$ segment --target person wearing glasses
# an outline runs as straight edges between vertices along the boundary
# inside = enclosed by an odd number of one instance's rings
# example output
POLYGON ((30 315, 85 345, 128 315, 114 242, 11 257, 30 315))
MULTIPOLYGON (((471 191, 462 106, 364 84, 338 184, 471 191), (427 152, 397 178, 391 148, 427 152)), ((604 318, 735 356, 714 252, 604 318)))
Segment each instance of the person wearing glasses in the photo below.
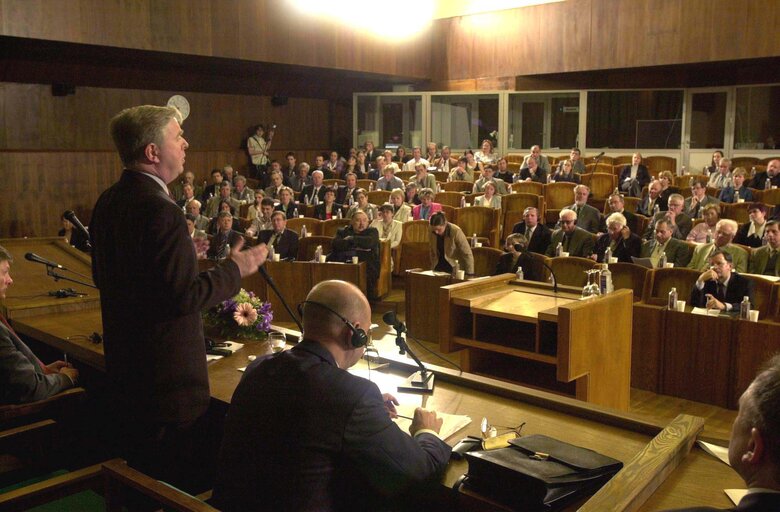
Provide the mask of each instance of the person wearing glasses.
POLYGON ((547 256, 552 257, 556 255, 556 249, 559 243, 561 244, 562 252, 572 256, 584 258, 589 258, 594 250, 594 241, 592 235, 587 231, 577 226, 577 213, 571 209, 565 208, 559 213, 560 227, 554 231, 551 238, 551 242, 546 251, 547 256))

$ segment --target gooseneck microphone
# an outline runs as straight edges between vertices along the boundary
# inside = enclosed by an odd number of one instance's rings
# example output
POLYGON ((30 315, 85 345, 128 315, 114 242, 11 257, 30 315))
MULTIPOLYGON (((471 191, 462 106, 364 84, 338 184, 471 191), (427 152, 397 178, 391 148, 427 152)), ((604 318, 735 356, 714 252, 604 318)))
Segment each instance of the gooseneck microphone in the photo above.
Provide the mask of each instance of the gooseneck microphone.
POLYGON ((27 252, 25 255, 25 259, 29 261, 39 263, 48 266, 64 270, 66 269, 61 265, 52 261, 46 259, 32 252, 27 252))
POLYGON ((85 238, 86 242, 86 246, 91 249, 90 236, 88 229, 83 225, 77 217, 74 211, 70 210, 64 211, 63 217, 74 225, 74 226, 85 238))
POLYGON ((554 293, 558 293, 557 283, 557 279, 553 271, 552 267, 545 262, 546 261, 539 259, 540 263, 547 269, 549 270, 553 281, 553 289, 554 293))
POLYGON ((385 312, 382 318, 385 324, 392 327, 397 331, 406 332, 406 328, 403 322, 397 319, 396 313, 392 310, 385 312))
POLYGON ((398 387, 398 392, 432 394, 434 386, 434 374, 428 371, 421 361, 408 346, 402 335, 406 330, 406 326, 397 317, 394 311, 390 310, 383 315, 383 320, 385 324, 394 328, 396 332, 396 345, 398 346, 400 356, 408 353, 420 369, 420 371, 413 374, 407 379, 404 384, 398 387))
POLYGON ((268 273, 264 266, 259 266, 259 272, 267 283, 272 289, 281 302, 283 306, 287 312, 294 321, 298 327, 300 331, 301 335, 303 335, 303 328, 300 320, 296 316, 279 291, 275 283, 268 273))

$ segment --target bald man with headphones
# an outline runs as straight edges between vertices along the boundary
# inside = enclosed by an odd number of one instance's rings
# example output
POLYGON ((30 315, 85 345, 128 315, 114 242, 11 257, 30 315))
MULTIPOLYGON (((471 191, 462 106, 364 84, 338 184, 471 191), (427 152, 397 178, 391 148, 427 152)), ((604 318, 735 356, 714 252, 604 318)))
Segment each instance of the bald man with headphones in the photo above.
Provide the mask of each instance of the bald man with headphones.
POLYGON ((396 415, 392 395, 382 395, 375 384, 345 371, 361 358, 370 339, 371 311, 367 299, 357 287, 344 281, 325 281, 315 286, 299 308, 303 320, 304 340, 292 349, 258 359, 248 367, 234 395, 227 418, 212 501, 219 510, 294 510, 299 511, 376 510, 409 502, 413 494, 418 499, 430 485, 435 486, 449 459, 451 448, 437 437, 442 424, 434 412, 417 408, 408 436, 390 419, 396 415))

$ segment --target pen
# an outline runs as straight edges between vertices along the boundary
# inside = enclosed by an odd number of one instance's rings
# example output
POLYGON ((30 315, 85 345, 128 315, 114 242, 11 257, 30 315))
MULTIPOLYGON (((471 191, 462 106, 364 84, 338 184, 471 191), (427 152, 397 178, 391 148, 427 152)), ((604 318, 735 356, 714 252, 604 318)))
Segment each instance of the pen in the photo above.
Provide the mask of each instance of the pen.
POLYGON ((405 416, 398 414, 399 415, 395 415, 399 418, 410 420, 414 420, 413 419, 412 417, 405 416))

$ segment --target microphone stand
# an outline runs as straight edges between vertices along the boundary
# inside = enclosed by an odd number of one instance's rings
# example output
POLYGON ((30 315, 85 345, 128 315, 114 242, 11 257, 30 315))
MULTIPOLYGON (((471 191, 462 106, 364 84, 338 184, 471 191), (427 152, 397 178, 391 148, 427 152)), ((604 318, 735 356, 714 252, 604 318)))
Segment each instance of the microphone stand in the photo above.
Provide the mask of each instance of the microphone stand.
POLYGON ((303 333, 303 328, 301 323, 295 315, 277 288, 275 283, 266 270, 264 266, 260 266, 259 271, 262 276, 269 286, 270 286, 277 296, 287 312, 297 325, 302 337, 303 333))
MULTIPOLYGON (((55 267, 46 263, 47 275, 52 277, 56 282, 60 280, 64 280, 85 286, 95 289, 97 289, 97 286, 83 281, 65 276, 55 271, 55 267)), ((86 277, 74 271, 63 268, 62 270, 69 271, 81 276, 86 277)))
POLYGON ((420 371, 416 372, 406 379, 404 383, 397 387, 399 392, 424 394, 433 394, 434 382, 434 374, 428 371, 413 351, 409 347, 401 334, 406 330, 403 322, 399 322, 394 325, 396 332, 396 344, 399 348, 399 354, 404 355, 408 352, 409 356, 413 359, 420 369, 420 371))

